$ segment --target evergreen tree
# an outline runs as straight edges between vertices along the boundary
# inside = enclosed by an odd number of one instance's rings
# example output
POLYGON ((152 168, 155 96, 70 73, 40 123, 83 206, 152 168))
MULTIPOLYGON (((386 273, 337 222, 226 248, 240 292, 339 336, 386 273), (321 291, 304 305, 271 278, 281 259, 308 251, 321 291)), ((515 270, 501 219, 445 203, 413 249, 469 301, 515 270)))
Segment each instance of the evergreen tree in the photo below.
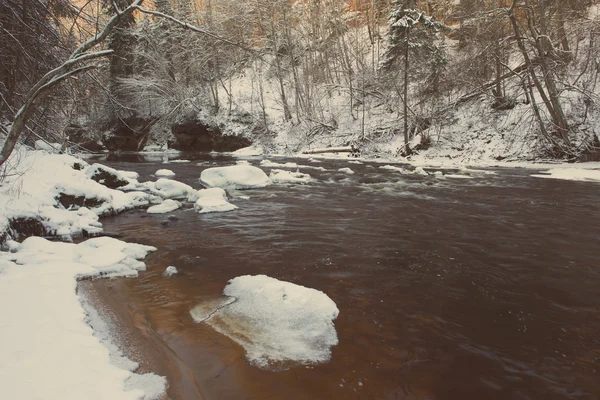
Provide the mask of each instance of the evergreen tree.
POLYGON ((402 62, 403 74, 403 97, 404 107, 403 111, 404 123, 405 155, 409 155, 411 151, 408 141, 408 95, 409 77, 412 72, 412 76, 416 81, 425 78, 432 83, 433 90, 437 91, 440 74, 447 62, 444 50, 438 43, 437 33, 445 26, 435 21, 433 17, 427 15, 423 12, 414 8, 414 1, 409 0, 402 3, 396 2, 388 20, 389 31, 388 44, 382 65, 383 69, 389 71, 398 67, 398 63, 402 62), (413 67, 411 71, 411 58, 413 67))

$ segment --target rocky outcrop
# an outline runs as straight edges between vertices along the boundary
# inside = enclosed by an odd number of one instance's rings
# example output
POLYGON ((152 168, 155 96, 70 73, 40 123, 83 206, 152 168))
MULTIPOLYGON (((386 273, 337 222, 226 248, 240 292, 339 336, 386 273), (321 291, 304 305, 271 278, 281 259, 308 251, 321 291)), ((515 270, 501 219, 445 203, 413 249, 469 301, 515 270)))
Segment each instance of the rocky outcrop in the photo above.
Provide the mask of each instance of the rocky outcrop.
POLYGON ((103 135, 102 142, 107 149, 111 151, 138 151, 142 149, 148 140, 150 128, 156 123, 156 119, 149 120, 136 116, 118 120, 115 125, 108 129, 103 135))
POLYGON ((252 144, 249 139, 239 136, 227 135, 223 135, 218 126, 210 126, 196 119, 192 119, 181 123, 176 123, 172 125, 172 133, 175 140, 170 146, 175 149, 185 151, 234 151, 252 144))

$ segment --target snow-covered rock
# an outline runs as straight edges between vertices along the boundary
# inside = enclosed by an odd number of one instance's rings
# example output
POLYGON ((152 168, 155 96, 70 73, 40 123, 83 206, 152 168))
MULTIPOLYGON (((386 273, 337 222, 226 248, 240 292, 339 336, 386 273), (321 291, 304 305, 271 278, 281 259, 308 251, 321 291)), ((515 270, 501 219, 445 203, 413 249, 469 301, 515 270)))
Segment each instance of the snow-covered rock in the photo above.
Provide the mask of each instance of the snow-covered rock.
POLYGON ((279 163, 273 162, 267 159, 260 161, 260 166, 270 168, 298 168, 298 164, 291 162, 283 163, 279 163))
POLYGON ((166 380, 154 374, 137 375, 133 372, 138 364, 115 353, 116 346, 105 346, 106 342, 87 324, 92 318, 84 308, 76 290, 77 278, 86 277, 134 276, 146 266, 141 260, 156 248, 129 243, 106 237, 90 239, 79 244, 52 242, 39 237, 29 237, 12 253, 0 252, 0 314, 3 320, 0 332, 0 392, 5 399, 54 399, 69 400, 90 399, 133 400, 158 398, 165 392, 166 380), (144 382, 140 387, 133 382, 144 382))
POLYGON ((166 277, 171 277, 179 273, 175 266, 168 266, 164 272, 163 271, 163 276, 166 277))
POLYGON ((430 174, 421 167, 419 165, 418 168, 417 166, 413 172, 413 174, 425 176, 427 176, 430 174))
POLYGON ((340 314, 336 304, 323 292, 291 283, 282 281, 263 275, 252 276, 248 275, 231 279, 222 293, 230 299, 216 304, 216 312, 202 304, 192 309, 191 314, 197 322, 205 322, 218 331, 226 335, 244 347, 248 361, 259 367, 266 368, 275 363, 291 362, 305 364, 323 363, 331 358, 331 347, 339 344, 333 321, 340 314))
POLYGON ((394 166, 390 165, 383 165, 385 166, 380 166, 379 169, 392 171, 397 172, 404 174, 406 174, 410 173, 409 171, 401 167, 394 166))
POLYGON ((257 188, 262 188, 272 183, 267 175, 259 168, 247 165, 234 165, 232 166, 208 168, 202 171, 200 179, 203 184, 209 187, 218 187, 226 189, 235 189, 239 190, 257 188))
POLYGON ((166 199, 172 198, 177 199, 182 199, 187 198, 196 191, 190 186, 181 182, 169 179, 164 178, 160 178, 155 182, 146 184, 151 192, 160 196, 166 199))
POLYGON ((102 232, 102 225, 98 220, 98 216, 114 214, 122 211, 155 203, 156 197, 147 193, 137 192, 125 193, 119 190, 113 190, 91 179, 88 175, 100 168, 87 168, 87 162, 68 155, 49 154, 41 151, 31 151, 22 147, 15 150, 5 165, 13 174, 7 177, 0 189, 0 233, 7 234, 7 238, 23 235, 51 235, 60 236, 65 239, 86 234, 94 235, 102 232), (23 229, 24 224, 34 228, 23 229))
POLYGON ((341 172, 348 174, 354 174, 355 172, 351 169, 347 167, 343 167, 345 168, 339 168, 338 171, 341 172))
POLYGON ((194 206, 195 210, 200 213, 223 212, 232 211, 238 208, 238 207, 228 202, 225 190, 218 188, 210 188, 197 191, 197 196, 198 198, 194 206))
POLYGON ((155 176, 158 177, 170 178, 175 176, 176 175, 172 170, 166 169, 160 169, 155 172, 155 176))
POLYGON ((130 185, 134 185, 138 183, 139 174, 131 171, 120 171, 110 167, 98 163, 94 163, 85 170, 87 177, 108 187, 114 189, 130 185))
POLYGON ((168 213, 176 210, 180 208, 182 204, 177 201, 170 199, 166 199, 160 204, 152 206, 147 209, 147 213, 156 214, 168 213))
POLYGON ((311 176, 308 174, 298 172, 294 172, 276 169, 273 169, 270 174, 269 177, 273 183, 307 183, 311 181, 311 176))

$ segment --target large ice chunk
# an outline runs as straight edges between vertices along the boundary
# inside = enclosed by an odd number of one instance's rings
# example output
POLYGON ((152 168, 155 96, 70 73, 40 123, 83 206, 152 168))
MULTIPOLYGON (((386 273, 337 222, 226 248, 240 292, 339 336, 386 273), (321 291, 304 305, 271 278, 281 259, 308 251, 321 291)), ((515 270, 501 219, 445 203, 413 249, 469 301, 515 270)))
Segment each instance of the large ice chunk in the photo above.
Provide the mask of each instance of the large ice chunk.
POLYGON ((239 190, 255 188, 262 188, 272 183, 269 177, 259 168, 248 165, 234 165, 232 166, 209 168, 202 171, 200 179, 202 183, 210 187, 218 187, 226 189, 237 189, 239 190))
POLYGON ((331 347, 339 343, 333 320, 340 314, 336 304, 323 292, 291 283, 282 281, 263 275, 252 276, 247 275, 231 279, 222 293, 231 301, 223 301, 211 311, 201 304, 191 310, 191 314, 197 322, 204 322, 243 346, 250 362, 258 367, 265 368, 285 368, 293 365, 321 363, 329 360, 331 356, 331 347))

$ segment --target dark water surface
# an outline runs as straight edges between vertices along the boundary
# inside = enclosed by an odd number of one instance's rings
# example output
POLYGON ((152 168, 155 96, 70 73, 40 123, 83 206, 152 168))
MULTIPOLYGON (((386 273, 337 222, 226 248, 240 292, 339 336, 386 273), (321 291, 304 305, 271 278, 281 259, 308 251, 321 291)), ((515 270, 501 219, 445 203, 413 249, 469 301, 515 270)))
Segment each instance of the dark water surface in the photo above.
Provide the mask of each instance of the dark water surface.
MULTIPOLYGON (((299 159, 300 164, 326 167, 329 171, 302 169, 316 179, 311 185, 279 185, 229 194, 239 209, 231 213, 199 214, 188 208, 164 215, 148 215, 141 209, 103 220, 105 231, 121 234, 124 240, 157 246, 159 250, 147 259, 148 271, 135 278, 94 283, 125 327, 131 325, 130 336, 153 337, 142 343, 159 373, 168 374, 172 399, 600 399, 600 217, 599 184, 532 178, 528 169, 496 169, 497 175, 459 171, 476 177, 470 180, 409 176, 379 169, 377 164, 354 165, 343 161, 325 161, 318 164, 299 159), (325 292, 337 305, 341 313, 335 323, 339 339, 329 363, 280 371, 263 371, 247 364, 240 346, 203 324, 195 324, 188 312, 198 303, 219 297, 229 278, 248 274, 264 274, 325 292), (182 272, 169 280, 160 276, 167 266, 174 265, 182 272), (341 167, 350 167, 357 173, 349 176, 336 170, 341 167)), ((104 162, 116 168, 139 171, 141 180, 156 179, 150 175, 163 166, 177 173, 176 179, 198 188, 200 172, 208 166, 234 164, 225 156, 196 155, 192 163, 162 165, 160 159, 147 161, 124 155, 104 162)))

